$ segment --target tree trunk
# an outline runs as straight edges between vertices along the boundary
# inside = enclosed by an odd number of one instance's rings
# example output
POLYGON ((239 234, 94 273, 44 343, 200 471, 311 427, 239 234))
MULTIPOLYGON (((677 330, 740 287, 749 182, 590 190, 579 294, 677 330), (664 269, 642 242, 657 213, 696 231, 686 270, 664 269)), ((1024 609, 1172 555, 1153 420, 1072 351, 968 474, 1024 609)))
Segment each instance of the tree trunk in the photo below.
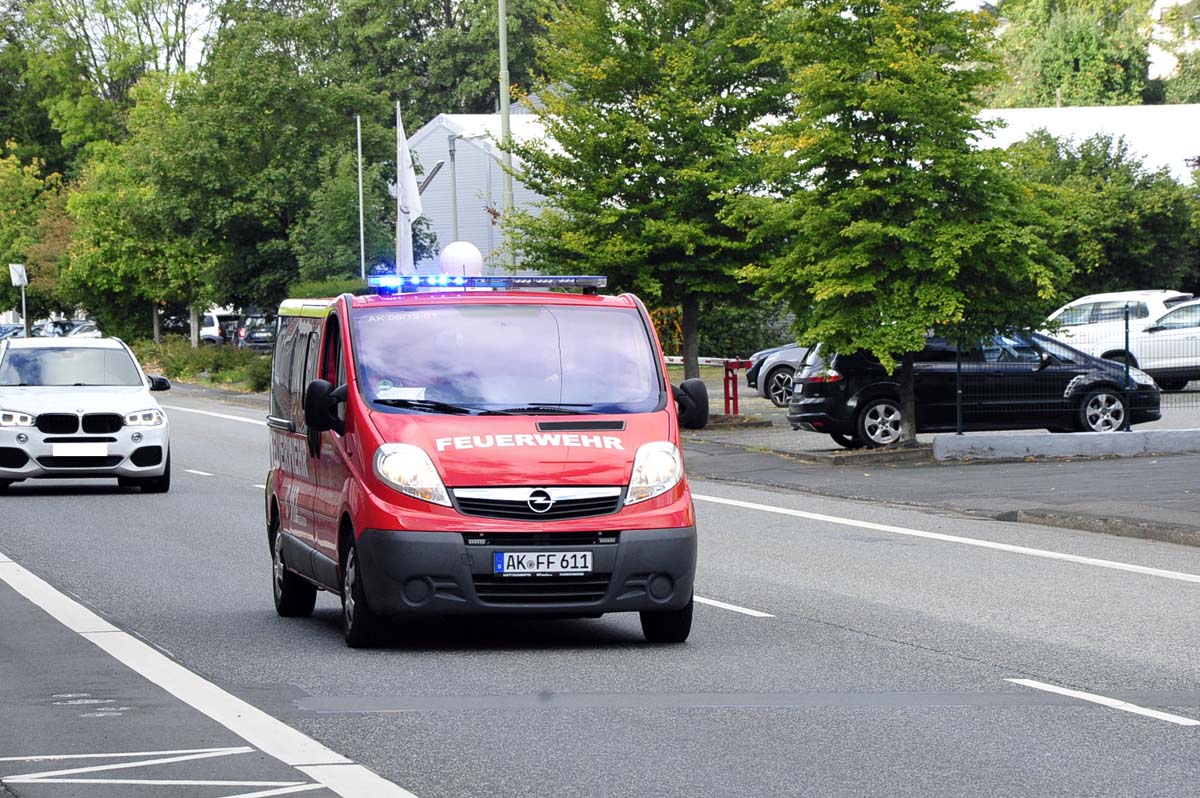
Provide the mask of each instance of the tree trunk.
POLYGON ((193 349, 199 348, 199 336, 200 324, 199 311, 196 306, 189 307, 190 337, 190 342, 193 349))
POLYGON ((902 357, 900 373, 901 411, 901 430, 897 445, 903 447, 916 445, 916 440, 914 370, 915 353, 907 352, 902 357))
POLYGON ((700 376, 698 357, 699 299, 697 295, 688 293, 684 296, 682 304, 682 318, 681 329, 685 379, 696 378, 700 376))
POLYGON ((160 311, 157 303, 154 303, 152 307, 153 333, 153 339, 156 344, 161 344, 161 334, 160 311))

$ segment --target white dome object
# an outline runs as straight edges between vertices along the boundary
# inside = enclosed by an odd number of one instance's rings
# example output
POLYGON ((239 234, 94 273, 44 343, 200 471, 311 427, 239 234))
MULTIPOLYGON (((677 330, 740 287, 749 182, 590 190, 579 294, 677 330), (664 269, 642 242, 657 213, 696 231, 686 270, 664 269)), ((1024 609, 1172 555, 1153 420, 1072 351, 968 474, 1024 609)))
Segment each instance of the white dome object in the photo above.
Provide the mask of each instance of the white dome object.
POLYGON ((483 258, 479 249, 471 243, 466 241, 455 241, 446 246, 441 252, 439 260, 442 273, 453 276, 482 276, 483 258))

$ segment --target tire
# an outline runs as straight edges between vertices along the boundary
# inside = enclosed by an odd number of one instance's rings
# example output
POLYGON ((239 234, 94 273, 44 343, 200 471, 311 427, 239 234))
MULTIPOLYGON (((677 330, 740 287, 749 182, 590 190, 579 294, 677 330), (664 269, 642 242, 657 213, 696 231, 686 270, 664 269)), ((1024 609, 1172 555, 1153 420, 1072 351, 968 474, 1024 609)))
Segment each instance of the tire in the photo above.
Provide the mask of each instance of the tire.
POLYGON ((343 630, 347 645, 352 648, 365 648, 373 646, 379 639, 383 621, 368 606, 358 564, 357 547, 352 543, 347 549, 346 558, 342 572, 342 584, 343 630))
POLYGON ((1126 416, 1125 401, 1118 390, 1104 388, 1091 391, 1084 397, 1079 407, 1077 424, 1080 430, 1087 432, 1110 432, 1122 430, 1126 416))
POLYGON ((763 382, 764 390, 768 398, 774 406, 782 408, 788 407, 794 390, 794 380, 795 370, 788 366, 780 366, 771 370, 763 382))
POLYGON ((277 613, 283 617, 308 617, 312 615, 315 605, 317 588, 286 568, 283 553, 283 544, 284 534, 276 529, 272 549, 272 589, 274 602, 277 613))
POLYGON ((647 641, 653 643, 681 643, 686 641, 690 633, 693 615, 694 599, 689 599, 688 603, 682 608, 676 610, 660 611, 640 611, 640 618, 643 634, 647 641))
POLYGON ((1172 379, 1168 378, 1157 381, 1161 390, 1169 392, 1176 392, 1185 390, 1190 381, 1188 378, 1176 378, 1172 379))
POLYGON ((166 462, 163 474, 159 477, 141 478, 136 478, 136 483, 140 488, 142 493, 166 493, 170 490, 171 474, 171 464, 170 455, 168 451, 166 462))
POLYGON ((863 448, 864 445, 857 437, 840 433, 831 433, 830 436, 839 446, 851 450, 863 448))
POLYGON ((901 412, 899 404, 896 400, 886 398, 869 401, 859 413, 856 420, 856 438, 869 447, 876 448, 892 445, 899 440, 901 429, 901 412))
POLYGON ((7 492, 8 488, 16 481, 5 479, 0 479, 0 493, 7 492))

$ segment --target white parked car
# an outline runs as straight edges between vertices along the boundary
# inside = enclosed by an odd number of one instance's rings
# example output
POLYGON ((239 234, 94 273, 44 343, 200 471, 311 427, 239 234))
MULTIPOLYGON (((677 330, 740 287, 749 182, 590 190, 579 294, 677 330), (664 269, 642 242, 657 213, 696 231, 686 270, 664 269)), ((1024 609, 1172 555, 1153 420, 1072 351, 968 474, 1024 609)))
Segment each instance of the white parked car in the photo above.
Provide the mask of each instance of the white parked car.
POLYGON ((24 479, 59 478, 116 478, 122 487, 138 487, 144 492, 160 493, 170 490, 170 456, 167 418, 151 393, 171 388, 165 377, 146 377, 130 349, 117 338, 9 338, 0 342, 0 491, 24 479))
POLYGON ((1087 296, 1068 304, 1049 317, 1061 326, 1054 337, 1091 355, 1118 361, 1126 361, 1151 375, 1163 390, 1182 390, 1192 379, 1200 379, 1200 300, 1194 300, 1191 294, 1175 291, 1131 291, 1087 296), (1126 304, 1129 308, 1129 335, 1126 343, 1125 316, 1126 304))

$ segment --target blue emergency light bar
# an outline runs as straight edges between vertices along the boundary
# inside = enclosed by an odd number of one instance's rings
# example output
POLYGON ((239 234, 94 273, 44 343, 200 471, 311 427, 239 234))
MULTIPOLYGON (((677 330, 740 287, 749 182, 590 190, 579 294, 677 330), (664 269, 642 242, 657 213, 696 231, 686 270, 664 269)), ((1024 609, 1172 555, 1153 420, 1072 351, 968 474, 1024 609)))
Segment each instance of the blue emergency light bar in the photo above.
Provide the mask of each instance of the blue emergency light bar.
POLYGON ((489 276, 413 275, 381 275, 368 277, 367 282, 369 287, 379 289, 381 293, 395 293, 421 290, 456 289, 488 289, 511 290, 527 288, 583 288, 585 292, 595 293, 595 289, 606 287, 607 277, 591 275, 555 276, 544 275, 526 276, 495 275, 489 276))

